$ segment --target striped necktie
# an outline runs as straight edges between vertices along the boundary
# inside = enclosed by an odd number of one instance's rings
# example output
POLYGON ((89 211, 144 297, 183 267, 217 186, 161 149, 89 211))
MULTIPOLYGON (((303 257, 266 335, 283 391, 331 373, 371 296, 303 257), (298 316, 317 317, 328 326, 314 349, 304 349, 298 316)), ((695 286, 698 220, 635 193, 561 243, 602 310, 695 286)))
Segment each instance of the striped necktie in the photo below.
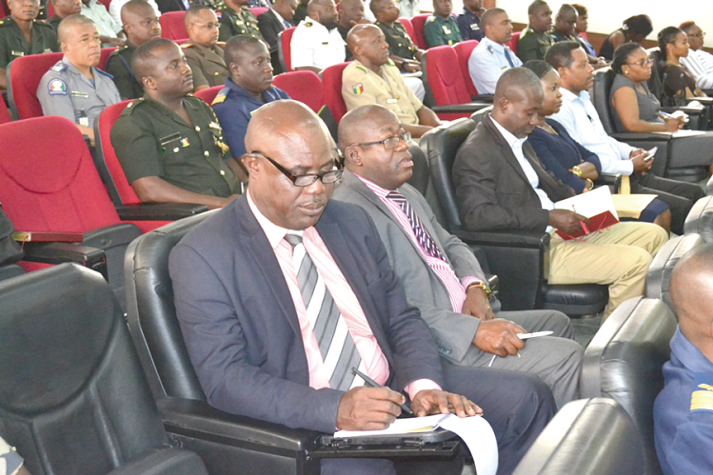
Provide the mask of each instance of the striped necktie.
POLYGON ((323 280, 319 274, 302 241, 302 236, 287 233, 284 239, 291 245, 293 252, 292 262, 297 274, 298 285, 307 309, 307 317, 313 325, 313 330, 326 368, 331 374, 329 383, 331 388, 343 391, 348 391, 354 382, 354 376, 351 371, 351 367, 358 368, 361 360, 353 339, 341 314, 323 280))
POLYGON ((386 197, 399 206, 406 216, 409 222, 417 240, 422 249, 424 249, 429 256, 437 258, 445 262, 445 259, 430 235, 423 225, 417 214, 413 210, 408 201, 401 193, 392 190, 386 197))

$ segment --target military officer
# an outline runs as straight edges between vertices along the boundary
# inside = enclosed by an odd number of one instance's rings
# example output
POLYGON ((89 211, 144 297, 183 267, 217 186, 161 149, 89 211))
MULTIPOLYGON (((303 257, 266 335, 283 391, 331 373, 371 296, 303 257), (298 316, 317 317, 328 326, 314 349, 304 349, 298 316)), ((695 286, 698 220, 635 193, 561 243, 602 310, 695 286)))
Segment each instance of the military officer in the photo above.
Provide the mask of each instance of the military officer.
POLYGON ((396 66, 401 70, 407 72, 421 71, 420 62, 423 51, 416 47, 403 26, 397 19, 399 16, 399 10, 395 0, 372 0, 370 7, 376 19, 375 25, 381 29, 384 35, 386 41, 389 46, 390 57, 396 66))
POLYGON ((345 43, 338 30, 337 13, 336 6, 333 0, 310 0, 308 7, 308 17, 299 24, 294 32, 291 42, 291 56, 292 68, 298 70, 309 70, 319 73, 325 68, 345 61, 345 43))
POLYGON ((482 0, 463 0, 463 12, 456 18, 460 31, 462 40, 475 40, 479 41, 483 38, 483 34, 480 23, 482 13, 484 12, 482 0))
POLYGON ((62 116, 74 122, 82 134, 88 137, 93 145, 94 137, 93 123, 105 107, 121 101, 120 95, 110 75, 96 68, 100 60, 101 40, 94 24, 90 19, 78 14, 65 17, 59 28, 59 39, 64 58, 43 75, 38 86, 37 95, 44 115, 62 116))
POLYGON ((456 19, 451 15, 452 11, 452 0, 433 0, 434 15, 430 16, 424 25, 423 34, 425 40, 428 48, 441 45, 454 45, 462 40, 456 19))
POLYGON ((136 48, 150 40, 161 37, 161 28, 159 20, 155 13, 154 9, 143 0, 130 0, 122 7, 121 14, 123 29, 127 37, 127 43, 112 53, 108 59, 105 70, 112 75, 122 100, 138 98, 143 95, 143 88, 133 75, 131 68, 131 57, 136 48))
POLYGON ((425 106, 406 85, 398 70, 389 59, 389 51, 382 32, 376 25, 357 25, 349 32, 348 45, 355 58, 345 69, 342 76, 342 95, 348 110, 352 110, 364 105, 379 104, 394 112, 397 116, 405 131, 410 133, 415 137, 420 137, 441 122, 432 110, 425 106))
POLYGON ((81 13, 81 0, 49 0, 53 8, 54 14, 47 22, 50 25, 58 32, 60 22, 65 18, 70 15, 81 13))
POLYGON ((532 59, 544 60, 545 55, 550 46, 555 43, 550 31, 552 28, 552 11, 546 2, 542 0, 534 0, 528 8, 529 24, 527 28, 522 32, 517 44, 517 54, 521 61, 524 63, 532 59))
POLYGON ((229 74, 224 58, 223 48, 226 43, 218 42, 219 32, 219 23, 216 15, 211 8, 201 5, 193 5, 187 11, 185 17, 185 25, 190 40, 181 46, 192 72, 195 92, 210 87, 223 85, 229 74))
POLYGON ((220 29, 219 40, 225 42, 235 35, 242 34, 247 34, 261 39, 261 36, 256 17, 247 7, 248 0, 224 0, 224 8, 220 9, 217 13, 220 23, 220 29))
POLYGON ((117 120, 111 131, 111 141, 128 180, 142 202, 169 202, 202 204, 212 208, 223 207, 240 192, 240 183, 234 172, 239 167, 233 158, 225 155, 229 149, 223 140, 221 127, 209 106, 199 99, 189 95, 193 88, 192 75, 181 49, 169 40, 159 38, 148 42, 138 48, 134 54, 131 65, 135 75, 141 80, 146 95, 129 104, 117 120))
POLYGON ((8 6, 10 10, 10 16, 0 20, 0 89, 6 89, 7 85, 6 74, 6 69, 9 63, 15 58, 31 54, 55 52, 59 51, 59 43, 54 29, 43 21, 36 19, 39 12, 40 0, 8 0, 8 6))

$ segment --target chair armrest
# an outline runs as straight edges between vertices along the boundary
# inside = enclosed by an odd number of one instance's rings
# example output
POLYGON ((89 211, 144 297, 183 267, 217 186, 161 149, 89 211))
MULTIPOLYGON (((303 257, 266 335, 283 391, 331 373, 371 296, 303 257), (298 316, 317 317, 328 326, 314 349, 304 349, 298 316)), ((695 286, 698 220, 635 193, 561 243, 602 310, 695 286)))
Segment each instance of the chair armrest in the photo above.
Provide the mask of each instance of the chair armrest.
POLYGON ((631 142, 649 142, 653 141, 660 142, 667 142, 671 140, 671 133, 667 132, 653 132, 651 133, 614 133, 610 134, 611 137, 616 139, 616 140, 628 143, 631 142))
POLYGON ((212 441, 224 445, 247 448, 253 451, 295 458, 298 453, 315 448, 317 439, 323 434, 315 431, 292 429, 276 424, 227 413, 214 408, 204 401, 170 398, 163 398, 156 401, 167 432, 193 438, 212 441))
POLYGON ((33 243, 29 242, 23 245, 24 253, 23 261, 36 262, 55 265, 63 263, 76 263, 100 273, 108 280, 107 263, 106 256, 104 251, 100 249, 79 244, 62 242, 48 243, 33 243))
POLYGON ((621 183, 621 175, 617 174, 618 175, 605 175, 601 174, 595 183, 595 186, 609 186, 611 193, 617 193, 620 187, 621 183))
POLYGON ((453 233, 460 239, 469 244, 484 246, 519 247, 526 248, 539 248, 548 249, 550 237, 548 233, 533 231, 511 230, 496 232, 478 232, 458 230, 453 233))
POLYGON ((477 95, 472 95, 471 98, 472 101, 482 102, 486 102, 487 103, 492 104, 494 100, 494 95, 492 94, 479 94, 477 95))
POLYGON ((172 221, 204 212, 208 209, 205 205, 191 204, 167 203, 144 203, 140 204, 128 204, 116 208, 118 214, 121 220, 126 221, 157 220, 168 221, 172 221))
POLYGON ((493 105, 481 102, 470 102, 468 103, 457 104, 441 105, 435 105, 430 108, 436 113, 461 113, 471 113, 491 106, 493 105))
POLYGON ((711 105, 713 105, 713 97, 689 97, 691 98, 686 98, 687 103, 689 103, 693 101, 697 101, 702 104, 706 106, 711 105))

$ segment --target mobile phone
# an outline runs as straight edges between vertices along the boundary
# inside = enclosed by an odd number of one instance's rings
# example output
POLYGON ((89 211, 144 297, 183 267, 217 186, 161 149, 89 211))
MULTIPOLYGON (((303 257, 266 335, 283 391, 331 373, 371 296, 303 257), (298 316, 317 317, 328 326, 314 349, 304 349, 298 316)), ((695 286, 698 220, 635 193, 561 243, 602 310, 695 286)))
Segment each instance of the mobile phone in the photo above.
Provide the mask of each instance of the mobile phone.
POLYGON ((653 148, 647 152, 648 154, 648 156, 644 158, 644 161, 650 161, 654 158, 655 154, 657 151, 657 147, 655 147, 653 148))

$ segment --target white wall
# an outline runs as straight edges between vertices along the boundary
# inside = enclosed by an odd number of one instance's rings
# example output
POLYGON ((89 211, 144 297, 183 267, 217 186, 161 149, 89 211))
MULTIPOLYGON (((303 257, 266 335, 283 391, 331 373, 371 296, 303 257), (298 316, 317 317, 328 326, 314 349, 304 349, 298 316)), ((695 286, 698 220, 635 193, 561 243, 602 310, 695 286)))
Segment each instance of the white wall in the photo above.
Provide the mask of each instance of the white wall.
MULTIPOLYGON (((607 34, 620 27, 623 20, 631 16, 643 13, 647 14, 652 18, 654 30, 648 38, 655 41, 658 31, 668 26, 677 26, 685 21, 694 20, 706 32, 705 45, 713 48, 713 0, 679 0, 673 2, 669 0, 574 0, 570 2, 556 1, 547 2, 555 13, 563 3, 579 3, 585 5, 589 10, 589 30, 607 34)), ((527 8, 532 0, 497 0, 497 6, 506 10, 513 21, 519 23, 528 23, 527 8)), ((462 8, 462 0, 454 0, 454 12, 460 12, 462 8)), ((430 4, 430 0, 420 0, 424 4, 430 4)))

